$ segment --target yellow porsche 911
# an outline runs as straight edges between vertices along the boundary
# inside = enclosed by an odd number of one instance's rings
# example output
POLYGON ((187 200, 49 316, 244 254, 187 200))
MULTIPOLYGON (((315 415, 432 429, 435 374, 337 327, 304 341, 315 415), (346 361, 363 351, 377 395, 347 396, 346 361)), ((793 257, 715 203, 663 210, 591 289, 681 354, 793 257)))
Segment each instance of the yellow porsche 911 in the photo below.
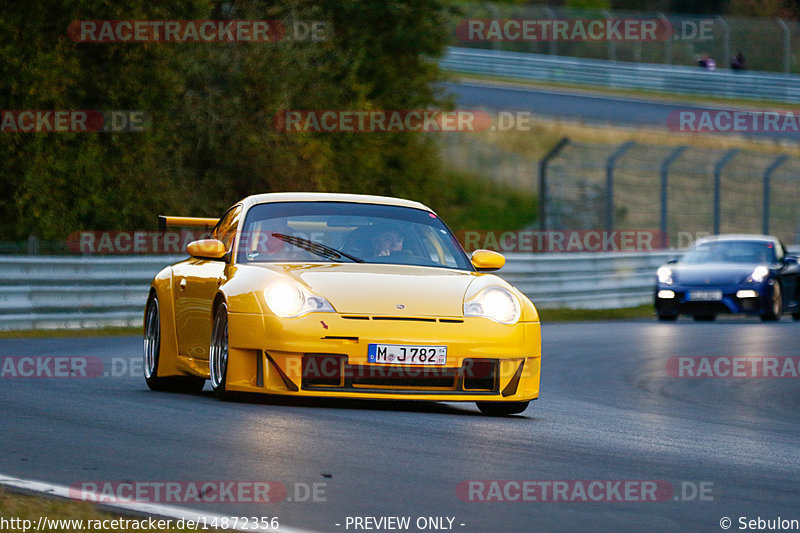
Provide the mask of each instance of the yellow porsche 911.
POLYGON ((155 390, 200 391, 208 378, 217 397, 225 399, 237 392, 324 397, 476 402, 482 412, 495 415, 520 413, 538 396, 540 375, 540 325, 537 311, 529 299, 500 278, 488 273, 505 265, 503 255, 479 249, 469 259, 448 228, 432 210, 414 201, 375 196, 313 193, 274 193, 250 196, 232 207, 220 218, 159 217, 163 225, 213 227, 211 238, 193 242, 186 247, 191 258, 161 270, 152 282, 144 317, 144 372, 148 386, 155 390))

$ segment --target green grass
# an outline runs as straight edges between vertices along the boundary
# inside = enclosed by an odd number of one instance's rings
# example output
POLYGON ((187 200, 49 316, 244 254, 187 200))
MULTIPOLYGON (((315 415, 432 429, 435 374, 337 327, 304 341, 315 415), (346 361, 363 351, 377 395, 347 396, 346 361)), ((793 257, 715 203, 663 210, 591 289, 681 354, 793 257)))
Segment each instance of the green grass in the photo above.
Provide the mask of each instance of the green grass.
POLYGON ((44 338, 73 337, 92 337, 115 336, 137 336, 142 334, 142 327, 113 327, 82 329, 58 329, 24 330, 0 331, 0 339, 17 338, 44 338))
POLYGON ((539 313, 541 322, 545 324, 549 322, 567 322, 590 321, 623 320, 633 319, 650 318, 655 316, 655 312, 652 304, 645 304, 637 307, 614 309, 571 309, 567 308, 537 309, 539 313))
MULTIPOLYGON (((187 528, 179 529, 173 527, 165 529, 137 529, 136 527, 125 529, 111 527, 107 529, 89 528, 85 522, 89 520, 111 520, 123 518, 129 520, 146 520, 147 516, 140 513, 123 514, 101 510, 91 503, 75 501, 57 497, 15 493, 6 489, 0 488, 0 515, 6 520, 12 519, 29 520, 31 525, 28 531, 34 531, 38 525, 40 517, 51 519, 78 520, 83 520, 85 524, 82 530, 68 527, 60 528, 54 527, 43 529, 43 531, 56 532, 84 531, 109 532, 135 531, 140 532, 195 531, 187 528)), ((25 531, 22 526, 22 522, 15 521, 9 525, 20 524, 20 527, 8 527, 3 529, 9 531, 25 531)), ((171 525, 175 526, 177 520, 172 518, 171 525)), ((114 525, 110 522, 106 522, 109 526, 114 525)))
POLYGON ((538 215, 537 198, 533 193, 464 172, 450 171, 445 175, 446 183, 441 190, 438 199, 430 206, 437 212, 453 231, 466 230, 495 230, 522 229, 536 220, 538 215))

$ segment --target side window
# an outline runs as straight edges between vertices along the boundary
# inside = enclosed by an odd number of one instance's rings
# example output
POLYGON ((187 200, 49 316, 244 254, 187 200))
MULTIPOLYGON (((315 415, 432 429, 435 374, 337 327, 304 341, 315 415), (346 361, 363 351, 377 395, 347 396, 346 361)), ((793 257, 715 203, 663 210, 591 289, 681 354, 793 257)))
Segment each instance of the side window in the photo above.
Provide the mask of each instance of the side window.
POLYGON ((220 220, 214 230, 213 237, 223 242, 227 251, 231 251, 238 226, 241 210, 241 206, 237 205, 226 212, 220 220))
POLYGON ((778 241, 778 243, 776 247, 775 248, 775 252, 776 258, 778 261, 782 261, 785 255, 786 247, 783 243, 782 241, 778 241))

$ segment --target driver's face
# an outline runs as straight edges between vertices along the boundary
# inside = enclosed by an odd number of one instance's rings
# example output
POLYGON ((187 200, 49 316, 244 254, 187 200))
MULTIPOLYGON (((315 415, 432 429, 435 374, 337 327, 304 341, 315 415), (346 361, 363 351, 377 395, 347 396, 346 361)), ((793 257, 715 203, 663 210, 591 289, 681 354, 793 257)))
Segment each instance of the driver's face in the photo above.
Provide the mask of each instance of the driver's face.
POLYGON ((402 250, 403 242, 402 236, 397 231, 387 231, 378 238, 378 246, 381 251, 398 251, 402 250))

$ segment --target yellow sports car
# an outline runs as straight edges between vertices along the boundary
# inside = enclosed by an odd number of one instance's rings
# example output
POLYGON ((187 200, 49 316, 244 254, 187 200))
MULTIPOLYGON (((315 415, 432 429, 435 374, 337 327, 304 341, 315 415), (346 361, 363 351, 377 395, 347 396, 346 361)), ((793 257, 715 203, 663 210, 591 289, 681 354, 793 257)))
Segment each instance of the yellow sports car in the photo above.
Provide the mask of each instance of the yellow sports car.
POLYGON ((529 299, 497 276, 487 273, 505 265, 503 255, 480 249, 468 257, 445 224, 432 210, 417 202, 378 196, 313 193, 273 193, 249 196, 226 211, 222 218, 159 217, 163 225, 213 228, 210 238, 188 244, 190 258, 160 271, 153 280, 144 315, 144 373, 149 388, 156 390, 200 391, 208 378, 216 395, 223 400, 238 392, 325 397, 440 401, 474 401, 482 412, 498 416, 523 412, 539 392, 540 362, 540 325, 537 311, 529 299))

